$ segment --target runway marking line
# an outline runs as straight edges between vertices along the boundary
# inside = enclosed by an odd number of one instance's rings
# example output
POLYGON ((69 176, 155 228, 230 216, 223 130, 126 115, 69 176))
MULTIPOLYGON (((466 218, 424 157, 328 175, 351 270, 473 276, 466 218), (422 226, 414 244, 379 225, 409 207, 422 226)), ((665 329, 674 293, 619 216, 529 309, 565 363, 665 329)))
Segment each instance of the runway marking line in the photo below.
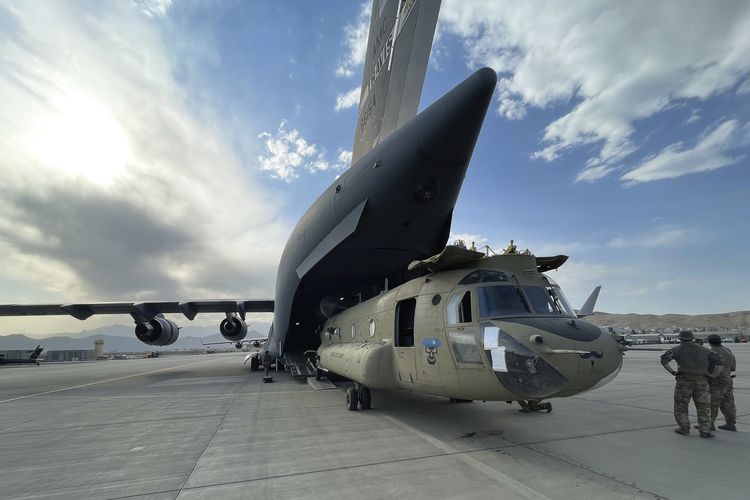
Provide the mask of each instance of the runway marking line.
POLYGON ((102 380, 53 390, 16 397, 4 400, 0 400, 0 404, 29 398, 49 394, 80 388, 131 378, 182 368, 210 362, 215 360, 212 359, 203 361, 165 368, 157 370, 119 377, 102 380))

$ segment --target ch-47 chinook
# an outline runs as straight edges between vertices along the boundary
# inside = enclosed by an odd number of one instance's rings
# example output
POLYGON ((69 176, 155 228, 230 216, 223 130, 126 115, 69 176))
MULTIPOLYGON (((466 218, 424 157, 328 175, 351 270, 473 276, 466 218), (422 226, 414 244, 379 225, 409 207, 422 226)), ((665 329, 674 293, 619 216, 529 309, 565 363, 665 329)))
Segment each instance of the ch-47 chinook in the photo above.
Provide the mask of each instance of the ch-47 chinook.
POLYGON ((301 218, 287 242, 278 267, 274 299, 252 299, 0 305, 0 315, 69 315, 82 320, 94 314, 130 314, 135 322, 135 336, 146 344, 160 346, 175 343, 180 332, 176 323, 163 314, 182 314, 191 321, 198 313, 226 313, 219 330, 226 339, 238 343, 247 336, 246 312, 274 312, 273 321, 265 348, 295 374, 314 374, 320 368, 349 377, 358 384, 349 396, 369 405, 367 386, 413 389, 461 399, 534 399, 570 395, 600 383, 619 368, 621 357, 615 342, 571 313, 557 287, 539 273, 546 261, 523 255, 477 259, 456 258, 448 243, 454 207, 498 79, 494 70, 483 67, 417 115, 417 111, 440 5, 438 0, 374 0, 355 132, 352 165, 322 193, 301 218), (504 309, 486 314, 506 293, 516 297, 519 309, 512 316, 504 309), (318 353, 317 367, 306 361, 303 353, 318 353), (329 330, 340 333, 332 341, 329 330))
POLYGON ((571 308, 558 285, 542 272, 557 268, 565 262, 567 256, 537 257, 528 252, 491 256, 456 246, 448 246, 440 254, 425 260, 413 262, 408 268, 413 271, 422 270, 425 274, 346 310, 328 320, 321 331, 321 345, 316 352, 320 371, 330 371, 353 380, 356 386, 347 390, 347 406, 351 410, 371 407, 370 388, 410 390, 448 397, 454 400, 515 400, 536 403, 546 398, 570 396, 605 384, 618 373, 622 362, 622 350, 619 343, 595 326, 578 318, 592 314, 598 287, 580 311, 571 308))

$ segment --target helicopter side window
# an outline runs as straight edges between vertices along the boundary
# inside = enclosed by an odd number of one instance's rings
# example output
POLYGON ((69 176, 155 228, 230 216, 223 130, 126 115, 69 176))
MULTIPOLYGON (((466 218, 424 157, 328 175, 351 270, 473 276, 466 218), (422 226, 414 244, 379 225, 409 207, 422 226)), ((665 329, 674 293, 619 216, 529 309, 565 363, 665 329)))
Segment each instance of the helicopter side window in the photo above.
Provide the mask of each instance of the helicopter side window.
POLYGON ((468 331, 450 331, 448 334, 452 349, 456 359, 457 363, 474 364, 482 364, 479 347, 477 345, 473 328, 469 328, 468 331))
POLYGON ((446 304, 446 323, 451 324, 472 323, 471 298, 471 292, 469 291, 454 293, 446 304))
POLYGON ((530 312, 519 289, 513 286, 505 285, 492 286, 480 287, 478 291, 479 313, 482 318, 487 317, 491 318, 503 316, 525 315, 530 312))

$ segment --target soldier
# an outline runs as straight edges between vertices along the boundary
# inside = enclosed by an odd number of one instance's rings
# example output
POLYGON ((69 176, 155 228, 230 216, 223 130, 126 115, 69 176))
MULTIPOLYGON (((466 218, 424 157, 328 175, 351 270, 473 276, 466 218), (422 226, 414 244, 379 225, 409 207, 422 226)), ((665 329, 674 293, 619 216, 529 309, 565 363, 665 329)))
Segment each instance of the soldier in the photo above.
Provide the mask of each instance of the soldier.
POLYGON ((269 374, 269 371, 271 367, 273 361, 273 357, 270 354, 268 350, 266 350, 263 355, 262 358, 262 364, 264 368, 266 378, 269 374))
POLYGON ((678 337, 680 344, 664 353, 661 357, 661 363, 667 371, 676 377, 676 384, 674 394, 674 417, 678 425, 673 431, 679 434, 688 435, 690 430, 690 424, 688 416, 689 399, 693 399, 698 415, 698 426, 700 436, 704 438, 714 437, 710 430, 710 392, 707 379, 707 375, 723 362, 721 357, 716 353, 702 347, 695 343, 693 333, 689 331, 682 331, 678 337), (669 363, 673 360, 678 363, 678 370, 674 371, 669 363))
POLYGON ((732 431, 736 431, 736 410, 733 393, 733 378, 736 376, 732 372, 736 371, 736 360, 731 350, 721 345, 721 337, 716 334, 708 335, 708 340, 711 350, 720 356, 723 361, 722 369, 716 377, 709 377, 708 381, 711 395, 711 428, 714 430, 715 421, 718 415, 720 409, 726 421, 725 425, 718 426, 719 429, 732 431))

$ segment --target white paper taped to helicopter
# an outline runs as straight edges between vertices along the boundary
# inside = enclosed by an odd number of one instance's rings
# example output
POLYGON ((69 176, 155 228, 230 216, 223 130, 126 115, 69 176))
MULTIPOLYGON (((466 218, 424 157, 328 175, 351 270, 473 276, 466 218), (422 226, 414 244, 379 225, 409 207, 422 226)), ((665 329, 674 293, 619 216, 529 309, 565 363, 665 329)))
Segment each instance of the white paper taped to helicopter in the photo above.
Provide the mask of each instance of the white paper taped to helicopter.
POLYGON ((495 327, 486 326, 484 329, 484 345, 485 349, 490 349, 498 347, 498 342, 499 328, 495 327))
POLYGON ((492 361, 492 367, 494 371, 505 372, 509 371, 507 369, 505 357, 505 347, 503 346, 501 347, 494 347, 490 349, 492 361))

